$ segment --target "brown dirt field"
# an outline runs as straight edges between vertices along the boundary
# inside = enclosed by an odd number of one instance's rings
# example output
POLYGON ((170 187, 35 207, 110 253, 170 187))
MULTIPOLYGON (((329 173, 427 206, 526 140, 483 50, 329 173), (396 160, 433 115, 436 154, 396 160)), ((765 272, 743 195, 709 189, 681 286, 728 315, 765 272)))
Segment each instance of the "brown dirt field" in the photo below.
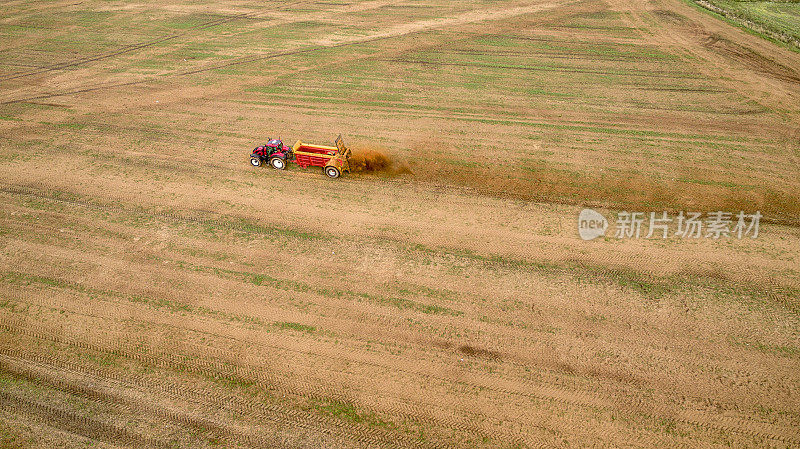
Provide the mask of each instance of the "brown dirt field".
POLYGON ((7 3, 0 21, 0 344, 0 447, 264 447, 289 448, 756 447, 800 447, 800 100, 800 55, 727 24, 680 0, 444 2, 440 1, 129 3, 89 2, 7 3), (765 216, 757 239, 579 239, 575 220, 585 205, 611 216, 620 211, 762 211, 765 216), (248 166, 248 151, 270 135, 324 144, 340 132, 354 151, 353 173, 334 181, 294 165, 284 172, 248 166))

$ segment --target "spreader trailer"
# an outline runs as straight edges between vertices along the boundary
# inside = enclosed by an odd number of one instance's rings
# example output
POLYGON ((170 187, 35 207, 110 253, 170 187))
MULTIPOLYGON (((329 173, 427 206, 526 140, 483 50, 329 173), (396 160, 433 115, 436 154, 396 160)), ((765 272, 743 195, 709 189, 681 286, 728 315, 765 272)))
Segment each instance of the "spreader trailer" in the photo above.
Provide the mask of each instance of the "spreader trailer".
POLYGON ((251 165, 257 167, 268 164, 275 169, 284 170, 290 161, 303 168, 312 167, 322 167, 325 174, 331 178, 338 178, 343 172, 350 172, 349 158, 352 152, 344 145, 341 134, 335 140, 335 146, 318 145, 305 143, 299 140, 291 147, 285 146, 280 139, 271 139, 264 145, 255 148, 251 155, 251 165))

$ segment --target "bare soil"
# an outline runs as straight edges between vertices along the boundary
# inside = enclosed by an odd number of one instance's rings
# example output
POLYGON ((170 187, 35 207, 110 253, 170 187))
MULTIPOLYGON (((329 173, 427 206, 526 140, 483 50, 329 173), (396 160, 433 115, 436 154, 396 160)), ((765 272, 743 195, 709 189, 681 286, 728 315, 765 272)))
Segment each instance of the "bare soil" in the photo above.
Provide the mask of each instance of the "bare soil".
POLYGON ((130 3, 92 2, 6 2, 0 22, 0 417, 0 447, 284 447, 289 448, 800 447, 800 146, 800 55, 727 24, 682 1, 439 2, 435 1, 130 3), (575 220, 585 205, 612 217, 619 211, 762 211, 765 216, 757 239, 579 239, 575 220), (318 170, 253 168, 248 151, 268 137, 326 143, 340 132, 354 150, 353 173, 333 182, 318 170))

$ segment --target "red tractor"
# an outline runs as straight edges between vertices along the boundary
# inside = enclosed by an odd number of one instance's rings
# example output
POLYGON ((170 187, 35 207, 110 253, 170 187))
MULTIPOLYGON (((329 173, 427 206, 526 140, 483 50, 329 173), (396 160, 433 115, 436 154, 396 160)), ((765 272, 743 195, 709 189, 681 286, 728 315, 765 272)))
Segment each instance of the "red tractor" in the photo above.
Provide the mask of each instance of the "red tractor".
POLYGON ((331 178, 337 178, 344 172, 350 172, 349 159, 351 152, 344 144, 340 134, 335 141, 335 147, 310 144, 306 144, 298 140, 292 148, 284 145, 280 139, 271 139, 264 145, 255 148, 251 155, 251 163, 255 168, 267 163, 274 168, 281 170, 286 169, 289 162, 293 162, 304 168, 311 166, 322 167, 325 174, 331 178))
POLYGON ((284 145, 280 139, 270 139, 266 144, 255 148, 251 155, 251 164, 257 168, 266 162, 274 168, 280 170, 285 169, 288 161, 292 159, 292 148, 284 145))

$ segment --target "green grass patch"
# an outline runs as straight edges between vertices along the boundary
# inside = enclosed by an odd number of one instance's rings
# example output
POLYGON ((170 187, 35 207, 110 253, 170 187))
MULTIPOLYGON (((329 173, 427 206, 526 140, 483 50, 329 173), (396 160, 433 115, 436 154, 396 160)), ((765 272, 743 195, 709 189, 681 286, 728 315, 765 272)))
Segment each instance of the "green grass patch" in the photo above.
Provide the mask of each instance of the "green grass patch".
POLYGON ((736 345, 757 350, 769 354, 777 355, 783 357, 796 358, 800 358, 800 348, 794 346, 770 344, 752 340, 731 339, 732 343, 736 345))
POLYGON ((346 401, 331 399, 310 399, 309 408, 318 413, 353 423, 364 424, 371 427, 390 428, 396 428, 396 425, 379 417, 373 412, 360 411, 352 404, 346 401))
POLYGON ((704 291, 721 300, 732 300, 740 302, 757 309, 778 307, 796 313, 800 313, 800 304, 797 300, 800 296, 800 290, 791 287, 769 288, 751 284, 739 284, 715 273, 689 272, 667 276, 660 276, 641 272, 628 268, 610 268, 600 265, 592 265, 576 261, 569 261, 562 263, 531 261, 490 254, 485 255, 466 250, 439 249, 417 244, 407 249, 427 254, 431 257, 446 254, 491 265, 496 265, 514 270, 529 270, 547 277, 555 277, 564 276, 582 282, 593 284, 612 284, 624 290, 633 291, 650 300, 658 300, 667 295, 676 294, 685 294, 692 291, 704 291))
POLYGON ((459 316, 464 313, 441 305, 423 303, 405 298, 384 296, 369 293, 313 286, 299 281, 279 279, 267 275, 212 268, 203 268, 203 270, 212 270, 217 272, 236 276, 247 280, 252 284, 260 286, 264 285, 279 289, 301 292, 309 292, 332 298, 362 300, 381 305, 386 305, 402 309, 408 309, 427 314, 459 316))
MULTIPOLYGON (((9 425, 4 421, 0 419, 0 447, 8 449, 22 449, 40 446, 42 442, 37 443, 36 439, 31 436, 25 436, 22 432, 20 426, 13 426, 9 425)), ((2 379, 0 382, 4 382, 2 379)))
POLYGON ((56 125, 57 127, 70 129, 77 130, 82 130, 88 126, 86 124, 78 123, 64 123, 62 124, 58 124, 56 125))
MULTIPOLYGON (((333 237, 314 232, 284 227, 259 224, 245 218, 232 216, 218 217, 184 215, 184 211, 164 210, 148 210, 141 208, 134 209, 111 204, 96 204, 81 196, 59 191, 49 191, 48 196, 40 195, 25 195, 26 201, 25 205, 44 210, 51 210, 64 207, 64 203, 71 203, 80 206, 98 209, 104 218, 114 222, 127 224, 140 227, 149 227, 159 220, 178 222, 185 226, 190 226, 203 233, 230 232, 238 232, 280 238, 290 238, 311 241, 322 241, 329 240, 333 237)), ((114 159, 123 161, 125 166, 139 165, 149 167, 167 168, 174 170, 174 166, 165 167, 160 163, 123 156, 119 156, 114 159)))
POLYGON ((687 183, 712 186, 719 186, 731 188, 742 188, 736 184, 729 182, 698 179, 682 178, 677 181, 687 183))
POLYGON ((0 281, 6 284, 35 285, 71 290, 85 294, 91 297, 104 297, 120 299, 132 303, 143 304, 156 309, 163 309, 173 312, 207 316, 231 322, 240 322, 245 324, 263 326, 267 325, 257 317, 234 314, 201 306, 184 303, 170 299, 149 297, 141 295, 127 294, 114 291, 98 289, 50 277, 11 271, 0 272, 0 281))
POLYGON ((747 20, 762 26, 771 32, 784 35, 788 38, 800 40, 800 2, 794 1, 748 1, 726 0, 707 0, 712 4, 724 10, 728 18, 733 19, 739 18, 747 20))
POLYGON ((276 322, 272 325, 281 329, 285 329, 294 330, 299 332, 303 332, 311 334, 315 333, 317 331, 316 327, 302 324, 294 322, 276 322))

